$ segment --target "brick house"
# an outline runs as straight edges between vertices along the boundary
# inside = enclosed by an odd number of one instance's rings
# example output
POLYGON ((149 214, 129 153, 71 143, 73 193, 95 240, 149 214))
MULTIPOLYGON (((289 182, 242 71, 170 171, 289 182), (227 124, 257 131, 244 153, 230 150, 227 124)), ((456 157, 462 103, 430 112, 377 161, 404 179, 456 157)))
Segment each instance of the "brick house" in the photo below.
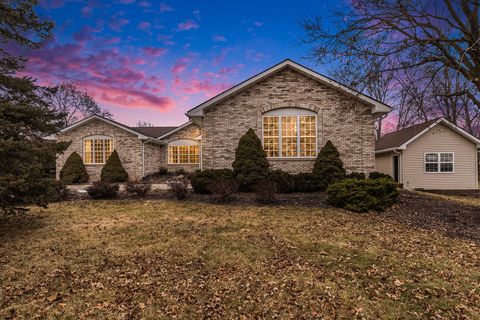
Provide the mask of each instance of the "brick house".
POLYGON ((187 112, 188 122, 178 127, 132 127, 94 115, 63 129, 56 138, 63 141, 73 141, 65 153, 57 157, 57 176, 69 154, 76 151, 83 159, 91 180, 98 180, 103 165, 111 152, 116 149, 131 179, 139 179, 164 167, 173 170, 182 168, 188 171, 211 168, 231 168, 237 146, 241 136, 251 127, 261 140, 272 168, 294 173, 311 171, 318 151, 330 139, 337 148, 347 170, 368 173, 374 170, 375 156, 374 122, 376 118, 390 112, 390 107, 358 92, 354 91, 291 60, 285 60, 195 107, 187 112))

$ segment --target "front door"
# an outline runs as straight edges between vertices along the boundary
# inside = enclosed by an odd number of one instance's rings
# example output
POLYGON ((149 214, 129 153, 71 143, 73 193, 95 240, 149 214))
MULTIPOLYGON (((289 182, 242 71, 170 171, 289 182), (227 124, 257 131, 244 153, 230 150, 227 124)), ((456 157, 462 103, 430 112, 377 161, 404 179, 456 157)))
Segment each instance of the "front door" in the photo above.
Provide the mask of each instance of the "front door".
POLYGON ((393 159, 393 177, 396 182, 399 182, 399 157, 400 156, 396 155, 392 157, 393 159))

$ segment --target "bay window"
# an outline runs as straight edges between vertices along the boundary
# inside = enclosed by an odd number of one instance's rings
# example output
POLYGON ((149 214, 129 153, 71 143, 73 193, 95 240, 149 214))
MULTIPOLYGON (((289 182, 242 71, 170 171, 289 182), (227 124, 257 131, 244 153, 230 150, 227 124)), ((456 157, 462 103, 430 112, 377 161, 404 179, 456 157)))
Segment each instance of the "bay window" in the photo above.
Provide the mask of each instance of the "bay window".
POLYGON ((317 118, 315 113, 311 111, 302 109, 287 108, 283 109, 276 109, 263 115, 263 147, 268 157, 288 158, 295 157, 315 157, 317 152, 316 130, 317 118))
POLYGON ((450 173, 454 172, 454 154, 450 152, 430 152, 425 154, 425 173, 450 173))
POLYGON ((113 139, 109 137, 99 136, 91 136, 83 139, 83 160, 85 164, 105 164, 108 159, 113 151, 114 147, 113 139))

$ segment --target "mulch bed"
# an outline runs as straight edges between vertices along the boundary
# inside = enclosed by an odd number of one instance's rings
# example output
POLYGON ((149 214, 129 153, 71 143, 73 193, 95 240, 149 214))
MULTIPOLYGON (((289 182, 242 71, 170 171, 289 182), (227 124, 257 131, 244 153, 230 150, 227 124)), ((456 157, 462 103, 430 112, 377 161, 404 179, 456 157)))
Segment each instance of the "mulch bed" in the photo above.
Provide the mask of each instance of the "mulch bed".
POLYGON ((414 192, 403 191, 400 195, 397 204, 384 212, 378 214, 398 222, 424 229, 439 231, 449 237, 471 240, 476 242, 480 242, 480 207, 472 206, 431 196, 422 195, 414 192))
POLYGON ((424 192, 433 193, 443 195, 456 196, 469 197, 476 198, 480 198, 480 190, 421 190, 424 192))

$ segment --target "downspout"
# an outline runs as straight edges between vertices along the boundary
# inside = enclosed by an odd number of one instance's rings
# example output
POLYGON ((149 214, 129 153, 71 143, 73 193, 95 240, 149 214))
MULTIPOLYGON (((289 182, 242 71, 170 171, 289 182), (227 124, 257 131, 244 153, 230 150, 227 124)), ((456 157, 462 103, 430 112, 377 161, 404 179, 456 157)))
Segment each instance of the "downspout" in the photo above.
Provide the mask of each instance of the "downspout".
POLYGON ((144 145, 145 141, 143 139, 142 142, 142 180, 145 176, 145 158, 144 145))

